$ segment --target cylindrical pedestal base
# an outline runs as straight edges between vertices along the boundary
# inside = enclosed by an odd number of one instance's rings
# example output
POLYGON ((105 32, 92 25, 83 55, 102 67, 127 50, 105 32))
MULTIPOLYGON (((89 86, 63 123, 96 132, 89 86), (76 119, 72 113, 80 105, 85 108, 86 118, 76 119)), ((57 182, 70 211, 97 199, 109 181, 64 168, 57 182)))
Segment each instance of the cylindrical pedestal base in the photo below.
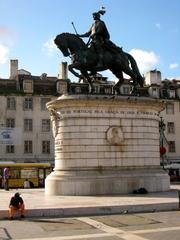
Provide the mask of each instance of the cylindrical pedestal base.
POLYGON ((146 98, 142 98, 115 96, 113 100, 109 96, 83 95, 76 95, 72 96, 63 96, 56 100, 48 103, 48 108, 51 113, 55 140, 55 166, 54 170, 47 178, 45 182, 45 193, 49 195, 95 195, 129 193, 140 188, 146 188, 148 192, 164 191, 168 190, 170 183, 168 174, 160 167, 159 138, 159 113, 163 108, 163 104, 157 100, 146 98))
POLYGON ((144 188, 148 190, 148 192, 166 191, 169 190, 169 178, 167 174, 163 170, 159 169, 138 169, 126 168, 126 170, 117 170, 101 171, 103 170, 95 171, 90 170, 88 171, 75 171, 70 173, 60 172, 56 171, 49 175, 46 180, 46 184, 45 193, 48 195, 111 195, 127 193, 131 193, 135 190, 140 188, 144 188))

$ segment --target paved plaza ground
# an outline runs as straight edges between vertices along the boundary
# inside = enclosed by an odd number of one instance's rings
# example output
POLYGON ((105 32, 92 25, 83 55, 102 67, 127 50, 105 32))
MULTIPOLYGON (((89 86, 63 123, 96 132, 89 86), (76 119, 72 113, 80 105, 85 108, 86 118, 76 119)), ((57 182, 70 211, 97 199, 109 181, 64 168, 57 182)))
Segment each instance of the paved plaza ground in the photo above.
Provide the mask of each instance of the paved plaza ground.
POLYGON ((7 218, 7 211, 10 199, 16 191, 20 192, 24 200, 27 211, 27 217, 54 217, 77 216, 84 216, 96 214, 114 214, 126 212, 130 213, 139 212, 148 212, 170 210, 175 210, 179 209, 179 203, 178 192, 180 188, 180 185, 172 185, 170 191, 166 192, 161 192, 138 195, 131 194, 110 196, 48 196, 44 194, 44 189, 11 189, 8 191, 0 190, 0 219, 7 218))
POLYGON ((139 240, 180 240, 180 211, 171 211, 169 212, 143 213, 110 215, 63 218, 29 218, 21 220, 17 219, 12 221, 6 220, 1 220, 0 225, 0 240, 18 239, 31 240, 29 239, 38 240, 36 239, 45 240, 89 240, 139 240))
POLYGON ((46 196, 43 189, 11 189, 7 191, 0 189, 0 240, 17 239, 47 239, 58 240, 85 239, 114 240, 118 239, 133 240, 149 240, 154 239, 158 240, 162 239, 180 240, 180 223, 179 200, 179 195, 180 185, 172 185, 170 191, 167 192, 151 193, 140 195, 129 194, 114 196, 46 196), (17 215, 13 221, 9 221, 7 212, 10 199, 17 191, 21 193, 26 205, 27 213, 26 218, 22 220, 17 215))

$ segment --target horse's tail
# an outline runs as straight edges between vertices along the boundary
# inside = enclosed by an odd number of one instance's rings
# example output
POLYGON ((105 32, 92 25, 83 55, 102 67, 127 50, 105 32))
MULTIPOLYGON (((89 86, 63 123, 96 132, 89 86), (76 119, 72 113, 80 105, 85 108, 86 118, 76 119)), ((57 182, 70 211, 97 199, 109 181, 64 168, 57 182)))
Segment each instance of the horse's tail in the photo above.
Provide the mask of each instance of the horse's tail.
POLYGON ((144 79, 141 75, 139 71, 139 69, 135 60, 130 54, 126 53, 129 61, 130 61, 133 72, 136 74, 139 81, 138 81, 141 87, 143 87, 144 83, 144 79))

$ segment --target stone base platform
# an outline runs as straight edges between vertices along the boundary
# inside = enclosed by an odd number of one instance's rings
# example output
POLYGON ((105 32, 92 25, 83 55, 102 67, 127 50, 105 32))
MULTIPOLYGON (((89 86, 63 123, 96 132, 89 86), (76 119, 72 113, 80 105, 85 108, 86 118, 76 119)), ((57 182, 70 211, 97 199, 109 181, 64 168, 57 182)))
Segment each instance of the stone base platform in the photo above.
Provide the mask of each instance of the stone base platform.
POLYGON ((56 171, 51 174, 46 180, 46 190, 48 189, 47 195, 76 195, 82 196, 105 195, 114 195, 127 193, 131 193, 135 190, 141 188, 145 188, 150 192, 169 191, 169 177, 166 172, 159 168, 137 169, 134 167, 130 168, 122 169, 104 170, 99 168, 99 170, 80 170, 67 172, 61 171, 56 171))
POLYGON ((48 110, 50 111, 55 141, 55 166, 54 170, 47 178, 45 182, 45 193, 48 195, 95 195, 129 193, 140 188, 146 188, 148 192, 165 191, 169 189, 170 183, 168 174, 160 168, 159 137, 159 112, 164 109, 164 104, 160 101, 156 99, 140 97, 136 97, 91 95, 65 95, 47 104, 48 110))

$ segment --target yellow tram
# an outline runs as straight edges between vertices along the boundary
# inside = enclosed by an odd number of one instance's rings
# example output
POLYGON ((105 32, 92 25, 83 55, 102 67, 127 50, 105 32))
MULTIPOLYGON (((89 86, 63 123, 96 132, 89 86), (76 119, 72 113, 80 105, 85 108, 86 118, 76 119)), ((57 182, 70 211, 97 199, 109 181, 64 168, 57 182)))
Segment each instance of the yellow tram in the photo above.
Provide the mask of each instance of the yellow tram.
POLYGON ((31 187, 44 187, 45 178, 50 174, 53 169, 53 168, 50 163, 15 163, 11 162, 3 163, 0 162, 0 188, 4 187, 3 186, 3 169, 8 167, 9 169, 9 188, 23 188, 24 186, 24 182, 27 178, 30 182, 31 187))

